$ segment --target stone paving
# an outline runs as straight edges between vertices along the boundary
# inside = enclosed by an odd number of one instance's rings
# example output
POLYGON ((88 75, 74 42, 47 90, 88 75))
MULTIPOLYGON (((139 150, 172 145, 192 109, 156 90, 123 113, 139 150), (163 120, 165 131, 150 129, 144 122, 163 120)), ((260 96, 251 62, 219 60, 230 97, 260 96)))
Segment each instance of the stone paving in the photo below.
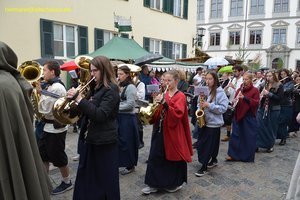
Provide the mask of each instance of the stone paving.
MULTIPOLYGON (((167 200, 177 199, 180 200, 235 200, 245 199, 250 200, 276 200, 285 199, 285 195, 287 191, 293 170, 299 151, 299 145, 300 137, 288 139, 286 146, 279 146, 277 141, 273 153, 266 153, 262 151, 256 153, 255 163, 230 162, 226 162, 225 158, 227 154, 228 142, 221 142, 219 156, 218 155, 219 165, 211 170, 204 177, 197 177, 193 174, 198 170, 200 166, 197 160, 197 156, 196 151, 193 157, 193 162, 188 164, 188 183, 179 191, 175 193, 169 193, 162 191, 154 194, 146 195, 142 194, 141 189, 146 186, 144 182, 146 167, 146 161, 148 156, 149 150, 152 127, 147 125, 144 130, 144 135, 145 147, 140 150, 138 166, 134 172, 125 176, 120 175, 120 181, 121 199, 126 200, 150 200, 154 199, 167 200)), ((72 132, 72 127, 68 131, 66 148, 69 159, 69 164, 71 172, 71 178, 74 184, 76 176, 76 170, 78 163, 71 160, 72 157, 76 155, 76 149, 78 134, 72 132)), ((54 187, 60 183, 60 174, 58 169, 54 169, 50 171, 50 176, 54 187)), ((52 196, 52 200, 72 200, 73 189, 63 194, 52 196)), ((225 130, 223 127, 221 137, 225 136, 225 130)))

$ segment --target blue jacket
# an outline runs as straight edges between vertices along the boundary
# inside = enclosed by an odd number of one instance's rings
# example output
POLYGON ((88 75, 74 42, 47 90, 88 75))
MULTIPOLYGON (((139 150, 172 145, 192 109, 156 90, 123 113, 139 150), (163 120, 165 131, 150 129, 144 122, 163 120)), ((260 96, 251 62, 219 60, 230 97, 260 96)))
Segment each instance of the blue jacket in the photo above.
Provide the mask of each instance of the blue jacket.
MULTIPOLYGON (((205 114, 205 118, 206 126, 211 128, 215 128, 223 126, 224 122, 223 117, 223 113, 225 113, 227 109, 229 101, 224 91, 221 87, 220 87, 217 88, 216 98, 210 103, 208 107, 204 109, 205 114)), ((207 99, 207 102, 210 102, 211 97, 210 94, 207 99)))

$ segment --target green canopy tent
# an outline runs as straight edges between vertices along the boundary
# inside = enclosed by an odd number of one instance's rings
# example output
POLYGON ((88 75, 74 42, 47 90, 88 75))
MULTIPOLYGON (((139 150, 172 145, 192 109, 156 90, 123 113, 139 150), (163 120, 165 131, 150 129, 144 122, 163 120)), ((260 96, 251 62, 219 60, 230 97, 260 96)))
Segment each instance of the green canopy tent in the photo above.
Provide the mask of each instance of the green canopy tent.
POLYGON ((150 53, 149 52, 142 48, 137 42, 132 39, 130 39, 119 37, 114 37, 109 41, 105 44, 105 45, 93 52, 89 54, 86 54, 92 57, 100 56, 100 55, 108 57, 111 60, 118 60, 127 61, 134 60, 141 57, 146 55, 150 53))

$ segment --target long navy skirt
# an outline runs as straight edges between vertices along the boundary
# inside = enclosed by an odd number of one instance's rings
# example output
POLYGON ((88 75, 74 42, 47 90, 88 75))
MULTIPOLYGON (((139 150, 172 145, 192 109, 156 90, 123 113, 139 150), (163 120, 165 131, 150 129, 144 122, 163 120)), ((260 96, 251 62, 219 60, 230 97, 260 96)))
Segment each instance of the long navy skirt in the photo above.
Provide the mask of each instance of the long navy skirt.
POLYGON ((298 111, 294 109, 293 112, 292 118, 289 125, 289 129, 288 132, 295 132, 299 131, 300 124, 296 121, 296 118, 299 112, 300 111, 298 111))
POLYGON ((281 106, 281 109, 279 117, 278 122, 277 139, 286 139, 288 135, 288 126, 290 122, 292 119, 293 112, 292 108, 294 107, 290 106, 281 106))
POLYGON ((136 116, 135 114, 131 114, 119 113, 118 116, 118 122, 119 128, 118 126, 119 146, 119 167, 132 167, 137 165, 138 159, 138 158, 139 136, 136 116))
POLYGON ((220 143, 220 127, 215 128, 205 127, 201 129, 201 134, 199 134, 199 139, 198 137, 197 145, 198 161, 205 167, 207 167, 208 162, 209 162, 211 158, 216 159, 218 155, 220 143))
POLYGON ((242 120, 238 122, 234 119, 233 122, 232 130, 232 134, 230 137, 229 145, 228 154, 231 157, 235 160, 247 162, 254 162, 255 153, 256 147, 256 142, 258 130, 258 127, 256 119, 249 111, 242 120))
POLYGON ((187 163, 184 161, 170 161, 166 159, 165 154, 164 142, 163 133, 158 132, 154 132, 152 137, 151 144, 150 153, 149 155, 147 167, 145 179, 145 184, 151 187, 160 188, 172 189, 183 184, 185 182, 187 182, 187 163))
POLYGON ((104 200, 108 199, 115 200, 119 200, 120 198, 119 180, 118 161, 118 144, 116 143, 112 144, 100 145, 87 144, 85 142, 81 149, 80 156, 79 165, 78 167, 73 196, 73 200, 104 200))
POLYGON ((264 148, 271 148, 274 146, 277 133, 278 125, 278 120, 280 112, 280 110, 270 110, 268 113, 267 117, 263 118, 264 109, 260 108, 259 107, 257 114, 258 131, 257 140, 257 147, 264 148))

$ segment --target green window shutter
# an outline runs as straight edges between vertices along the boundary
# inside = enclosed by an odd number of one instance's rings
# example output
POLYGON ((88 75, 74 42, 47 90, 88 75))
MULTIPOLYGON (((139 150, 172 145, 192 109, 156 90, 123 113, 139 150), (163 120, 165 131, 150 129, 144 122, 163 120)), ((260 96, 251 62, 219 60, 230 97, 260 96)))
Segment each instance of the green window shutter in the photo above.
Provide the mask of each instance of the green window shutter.
POLYGON ((183 17, 184 19, 188 19, 188 0, 184 0, 183 9, 183 17))
POLYGON ((94 31, 94 49, 96 50, 100 48, 104 45, 103 34, 103 30, 101 29, 95 28, 94 31))
POLYGON ((172 59, 173 43, 169 41, 168 44, 168 58, 171 58, 172 59))
POLYGON ((162 41, 162 55, 168 58, 172 58, 172 49, 173 43, 169 41, 162 41))
POLYGON ((174 1, 173 0, 169 0, 169 14, 172 14, 173 16, 174 6, 174 1))
POLYGON ((150 38, 144 37, 143 38, 143 48, 149 52, 150 50, 150 38))
POLYGON ((144 7, 150 7, 150 0, 144 0, 144 7))
POLYGON ((163 0, 163 12, 170 14, 174 15, 173 14, 173 11, 174 7, 173 9, 174 5, 174 1, 172 0, 163 0))
POLYGON ((186 58, 187 56, 187 45, 186 44, 182 44, 182 58, 186 58))
POLYGON ((121 37, 124 38, 129 38, 129 34, 121 33, 121 37))
POLYGON ((53 22, 49 20, 41 19, 40 20, 40 29, 41 47, 41 57, 48 58, 54 58, 54 45, 53 26, 53 22))
POLYGON ((88 27, 82 26, 78 26, 78 51, 79 49, 78 54, 80 55, 89 53, 88 52, 88 27))
POLYGON ((168 0, 163 0, 163 9, 162 7, 163 12, 168 13, 168 0))

